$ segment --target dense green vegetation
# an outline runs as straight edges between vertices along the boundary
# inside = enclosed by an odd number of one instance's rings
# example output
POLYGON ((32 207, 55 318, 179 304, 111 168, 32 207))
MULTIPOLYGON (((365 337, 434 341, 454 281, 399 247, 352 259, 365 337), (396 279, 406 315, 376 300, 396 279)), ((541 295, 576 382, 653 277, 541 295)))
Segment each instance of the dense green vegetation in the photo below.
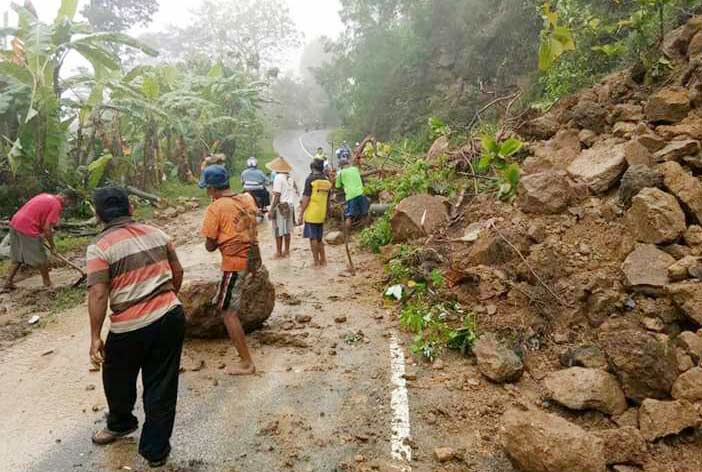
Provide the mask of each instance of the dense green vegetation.
POLYGON ((111 182, 131 185, 153 192, 168 192, 169 182, 191 182, 197 177, 203 157, 223 153, 233 173, 239 171, 248 155, 259 155, 264 163, 271 159, 270 136, 261 108, 276 74, 261 65, 275 63, 275 54, 297 40, 297 34, 281 1, 254 2, 204 1, 197 21, 209 22, 227 33, 227 41, 218 43, 211 37, 195 36, 195 29, 169 31, 162 39, 169 44, 186 41, 182 56, 174 57, 121 32, 132 26, 148 24, 158 2, 92 0, 82 12, 90 23, 76 21, 78 1, 64 0, 53 22, 42 23, 30 1, 13 7, 18 19, 17 25, 1 33, 10 39, 0 56, 0 214, 9 214, 25 199, 36 192, 71 187, 87 197, 96 186, 111 182), (216 14, 223 9, 237 13, 231 16, 216 14), (246 35, 260 30, 254 42, 246 35), (69 57, 79 68, 65 66, 69 57))
MULTIPOLYGON (((549 104, 561 96, 593 83, 606 74, 623 66, 639 63, 647 69, 651 80, 656 80, 666 70, 666 61, 661 58, 657 48, 663 35, 699 9, 700 0, 343 0, 342 18, 348 30, 340 39, 329 44, 335 60, 317 70, 318 78, 330 95, 347 128, 357 135, 373 134, 383 138, 396 138, 421 129, 429 116, 437 116, 458 130, 474 122, 475 113, 494 99, 522 91, 522 107, 532 104, 549 104)), ((487 119, 496 118, 488 112, 487 119)))

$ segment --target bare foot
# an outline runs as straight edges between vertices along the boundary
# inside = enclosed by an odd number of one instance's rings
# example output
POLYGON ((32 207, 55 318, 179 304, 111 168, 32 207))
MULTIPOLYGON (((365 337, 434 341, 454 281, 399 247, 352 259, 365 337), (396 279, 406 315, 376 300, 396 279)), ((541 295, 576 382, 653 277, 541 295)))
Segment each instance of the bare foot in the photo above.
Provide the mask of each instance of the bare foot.
POLYGON ((226 369, 225 373, 228 375, 235 376, 252 375, 256 373, 256 366, 252 363, 240 363, 237 365, 226 369))
POLYGON ((284 258, 284 255, 281 253, 277 253, 272 257, 275 259, 280 259, 284 258))

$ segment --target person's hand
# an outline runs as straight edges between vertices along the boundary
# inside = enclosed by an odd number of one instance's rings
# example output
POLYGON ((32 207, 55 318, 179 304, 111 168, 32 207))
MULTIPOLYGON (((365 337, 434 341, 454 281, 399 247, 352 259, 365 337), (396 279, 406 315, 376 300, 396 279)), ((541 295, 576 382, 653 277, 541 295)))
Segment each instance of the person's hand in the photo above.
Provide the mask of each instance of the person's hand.
POLYGON ((269 211, 268 214, 268 219, 271 221, 275 220, 274 219, 274 211, 269 211))
POLYGON ((101 338, 100 337, 92 339, 90 349, 90 359, 92 363, 95 367, 99 367, 103 364, 104 360, 104 344, 101 338))

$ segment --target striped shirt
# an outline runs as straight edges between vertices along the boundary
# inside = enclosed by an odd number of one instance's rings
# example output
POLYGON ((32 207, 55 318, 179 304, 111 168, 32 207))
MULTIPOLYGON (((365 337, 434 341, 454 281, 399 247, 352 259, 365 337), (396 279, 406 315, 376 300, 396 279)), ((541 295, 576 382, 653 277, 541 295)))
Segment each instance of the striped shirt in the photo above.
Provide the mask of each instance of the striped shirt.
POLYGON ((110 288, 111 332, 120 333, 134 331, 149 325, 159 319, 180 303, 174 291, 173 278, 169 259, 177 259, 174 247, 168 236, 158 228, 138 223, 127 217, 117 219, 111 222, 87 250, 88 287, 101 283, 108 283, 110 288))

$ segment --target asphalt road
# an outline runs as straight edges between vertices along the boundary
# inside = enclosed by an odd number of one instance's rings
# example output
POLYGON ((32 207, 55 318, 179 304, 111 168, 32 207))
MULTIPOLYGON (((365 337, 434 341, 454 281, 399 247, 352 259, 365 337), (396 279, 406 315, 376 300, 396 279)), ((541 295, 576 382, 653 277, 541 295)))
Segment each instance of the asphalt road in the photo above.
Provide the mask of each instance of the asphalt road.
MULTIPOLYGON (((395 433, 404 431, 396 416, 397 398, 392 382, 405 382, 390 370, 405 361, 402 353, 391 356, 389 318, 378 304, 377 288, 369 278, 377 269, 353 278, 341 277, 345 256, 340 248, 330 248, 330 266, 323 271, 310 268, 308 251, 301 239, 295 240, 291 260, 272 261, 272 239, 267 223, 260 228, 264 259, 276 287, 279 299, 266 331, 274 336, 253 335, 249 339, 259 372, 255 377, 226 377, 221 367, 237 358, 228 341, 186 342, 171 462, 165 470, 182 472, 343 471, 366 470, 399 471, 395 460, 403 447, 395 433), (311 315, 311 322, 296 322, 297 315, 311 315)), ((89 371, 88 355, 89 333, 85 305, 59 315, 45 327, 0 354, 0 472, 43 472, 145 470, 145 463, 137 456, 136 435, 101 449, 90 443, 91 432, 104 426, 105 402, 99 373, 89 371)), ((203 211, 190 213, 167 229, 189 242, 178 246, 188 279, 217 273, 218 256, 206 253, 196 233, 203 211)), ((325 132, 302 133, 291 131, 276 139, 276 149, 294 164, 298 181, 306 175, 310 157, 301 146, 311 151, 325 140, 325 132)), ((358 254, 360 267, 371 268, 374 258, 358 254)), ((144 418, 139 401, 136 416, 144 418)))

